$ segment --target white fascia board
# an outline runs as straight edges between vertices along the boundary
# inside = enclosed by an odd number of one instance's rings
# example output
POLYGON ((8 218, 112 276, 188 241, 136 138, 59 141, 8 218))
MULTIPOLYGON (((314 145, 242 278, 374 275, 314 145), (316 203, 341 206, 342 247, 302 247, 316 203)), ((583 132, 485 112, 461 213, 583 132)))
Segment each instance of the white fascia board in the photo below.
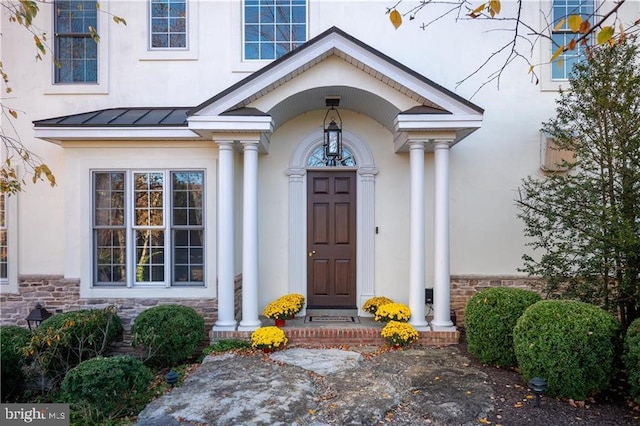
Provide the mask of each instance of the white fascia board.
POLYGON ((444 114, 399 114, 396 118, 394 124, 396 132, 444 129, 466 129, 470 128, 475 129, 480 128, 482 124, 482 115, 478 114, 470 115, 466 115, 462 114, 458 115, 454 114, 450 115, 444 114))
POLYGON ((273 132, 273 127, 272 118, 268 116, 208 116, 197 115, 188 118, 188 128, 197 132, 204 130, 216 132, 273 132))
POLYGON ((457 114, 480 114, 476 110, 443 92, 436 87, 432 86, 381 58, 377 55, 354 44, 344 39, 342 39, 334 45, 337 49, 359 61, 394 81, 429 100, 450 112, 457 114))
POLYGON ((93 128, 85 127, 36 127, 34 130, 34 137, 58 144, 62 141, 73 140, 146 140, 168 139, 191 140, 200 138, 197 133, 184 127, 107 127, 103 128, 97 127, 93 128))
POLYGON ((333 48, 331 44, 326 44, 327 40, 323 40, 323 43, 318 43, 292 57, 288 60, 279 64, 275 67, 267 72, 257 77, 205 108, 196 115, 189 118, 201 116, 219 115, 233 107, 239 103, 268 87, 281 79, 297 70, 333 48))

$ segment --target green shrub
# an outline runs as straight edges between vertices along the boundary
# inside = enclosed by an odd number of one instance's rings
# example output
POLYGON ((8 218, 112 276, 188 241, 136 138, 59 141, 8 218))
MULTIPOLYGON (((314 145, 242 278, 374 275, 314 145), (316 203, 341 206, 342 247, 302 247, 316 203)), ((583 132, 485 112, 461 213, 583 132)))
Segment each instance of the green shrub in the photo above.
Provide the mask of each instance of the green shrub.
POLYGON ((24 349, 31 337, 31 331, 17 326, 4 326, 0 328, 0 354, 1 376, 0 393, 2 396, 2 401, 7 401, 18 389, 22 384, 24 380, 24 374, 22 368, 25 362, 24 349))
POLYGON ((117 313, 115 307, 111 306, 104 309, 78 310, 54 315, 44 321, 35 331, 27 348, 30 357, 34 358, 39 366, 40 374, 47 376, 54 384, 59 382, 68 370, 85 360, 104 354, 111 344, 119 338, 123 332, 122 322, 117 313))
POLYGON ((624 362, 626 369, 630 394, 638 401, 640 401, 640 318, 633 321, 627 330, 624 341, 624 362))
POLYGON ((520 372, 527 383, 532 377, 542 377, 547 383, 547 395, 554 397, 565 397, 583 401, 589 396, 609 387, 615 363, 616 347, 619 347, 619 336, 620 324, 613 316, 600 308, 583 302, 560 300, 549 300, 539 302, 528 308, 517 322, 513 332, 514 346, 520 372))
POLYGON ((482 363, 504 367, 510 367, 516 365, 516 359, 513 347, 512 332, 517 320, 527 308, 540 300, 540 296, 533 291, 515 288, 501 287, 484 289, 477 293, 469 299, 465 311, 465 326, 468 351, 476 357, 482 363))
POLYGON ((162 305, 145 310, 136 318, 132 327, 132 346, 141 347, 145 350, 145 361, 152 365, 170 367, 189 359, 205 338, 204 319, 193 308, 177 305, 162 305))
POLYGON ((207 356, 212 352, 224 352, 228 351, 249 349, 252 348, 251 343, 247 341, 239 339, 223 339, 214 343, 214 344, 203 349, 203 356, 207 356))
POLYGON ((89 406, 98 411, 107 418, 120 417, 126 415, 137 414, 151 398, 149 386, 154 376, 148 368, 139 360, 131 356, 116 356, 112 357, 97 357, 83 362, 69 371, 62 382, 61 390, 67 402, 81 406, 89 406))

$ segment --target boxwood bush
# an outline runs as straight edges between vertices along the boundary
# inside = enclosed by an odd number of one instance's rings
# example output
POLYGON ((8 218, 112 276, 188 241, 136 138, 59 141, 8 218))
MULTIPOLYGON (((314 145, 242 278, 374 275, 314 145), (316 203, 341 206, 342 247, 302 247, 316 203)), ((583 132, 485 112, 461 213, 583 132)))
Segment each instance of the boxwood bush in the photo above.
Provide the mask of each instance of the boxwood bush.
POLYGON ((88 405, 97 410, 106 418, 113 418, 128 415, 137 414, 150 399, 149 386, 154 376, 150 370, 139 360, 131 356, 115 356, 113 357, 97 357, 83 362, 69 371, 62 382, 61 389, 63 393, 63 399, 72 404, 88 405))
POLYGON ((626 368, 629 391, 632 397, 633 397, 640 402, 640 318, 633 321, 627 330, 624 341, 624 363, 626 368))
POLYGON ((205 338, 204 319, 193 308, 179 305, 163 305, 150 308, 139 314, 132 327, 132 346, 141 347, 145 352, 145 361, 151 365, 169 367, 174 366, 190 358, 205 338))
POLYGON ((518 319, 527 308, 540 300, 540 296, 535 292, 523 289, 502 287, 484 289, 477 293, 469 299, 465 311, 465 323, 468 351, 476 357, 482 363, 504 367, 510 367, 516 365, 516 359, 513 347, 512 331, 518 319))
POLYGON ((582 302, 563 300, 539 301, 527 309, 519 319, 513 331, 514 346, 520 372, 526 382, 535 377, 542 377, 547 383, 547 395, 554 397, 563 397, 582 400, 609 387, 615 363, 616 348, 620 348, 619 341, 620 324, 617 319, 599 307, 582 302))
POLYGON ((24 380, 24 374, 22 368, 25 362, 24 349, 31 337, 31 331, 17 326, 2 326, 0 329, 0 361, 1 371, 0 380, 0 394, 3 402, 8 400, 20 387, 24 380))

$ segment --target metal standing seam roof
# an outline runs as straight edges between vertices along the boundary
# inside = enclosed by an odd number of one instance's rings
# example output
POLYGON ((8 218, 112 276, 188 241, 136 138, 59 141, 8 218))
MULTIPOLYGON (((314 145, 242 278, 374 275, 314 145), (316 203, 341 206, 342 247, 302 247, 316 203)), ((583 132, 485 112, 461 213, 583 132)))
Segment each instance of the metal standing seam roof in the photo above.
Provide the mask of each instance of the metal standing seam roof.
POLYGON ((187 112, 193 107, 137 107, 133 108, 113 108, 34 121, 34 127, 188 127, 187 118, 187 112))

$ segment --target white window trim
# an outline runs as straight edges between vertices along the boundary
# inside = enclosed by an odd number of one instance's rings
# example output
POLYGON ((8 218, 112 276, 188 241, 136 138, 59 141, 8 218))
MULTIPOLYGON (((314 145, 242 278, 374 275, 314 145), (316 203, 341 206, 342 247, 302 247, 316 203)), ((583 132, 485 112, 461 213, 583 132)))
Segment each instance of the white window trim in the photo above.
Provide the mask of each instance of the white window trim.
MULTIPOLYGON (((231 22, 238 24, 232 26, 232 33, 231 31, 233 45, 240 46, 233 56, 233 61, 232 72, 243 73, 251 73, 257 71, 275 60, 244 60, 244 0, 238 0, 236 7, 231 7, 231 22)), ((306 41, 308 41, 311 33, 310 28, 310 0, 306 0, 306 41)))
POLYGON ((112 291, 136 289, 154 289, 165 288, 175 292, 175 288, 184 289, 201 289, 206 287, 208 263, 207 252, 207 239, 206 235, 203 250, 203 285, 172 285, 174 267, 171 254, 173 250, 172 228, 171 224, 172 216, 171 200, 172 196, 171 174, 174 172, 189 171, 203 172, 203 180, 205 189, 203 193, 203 216, 205 221, 204 229, 206 234, 207 224, 206 202, 207 172, 204 168, 137 169, 128 169, 114 168, 112 169, 90 169, 91 211, 91 276, 90 285, 92 289, 112 291), (123 172, 125 176, 125 195, 126 199, 125 212, 125 228, 127 240, 127 274, 125 286, 104 284, 98 285, 95 281, 95 241, 93 216, 95 208, 94 174, 107 172, 123 172), (161 173, 163 177, 163 226, 147 227, 135 227, 134 204, 134 177, 135 173, 161 173), (135 271, 136 260, 135 235, 136 229, 160 229, 164 231, 164 258, 165 278, 164 282, 136 282, 135 271))
POLYGON ((11 195, 5 194, 5 223, 7 234, 7 279, 0 280, 0 294, 8 293, 13 294, 18 294, 18 216, 18 194, 11 195))
POLYGON ((146 23, 146 33, 141 45, 139 61, 176 61, 197 60, 199 53, 199 1, 195 0, 187 0, 187 48, 151 48, 150 0, 147 0, 145 9, 146 23))
MULTIPOLYGON (((540 62, 541 64, 539 68, 540 72, 540 90, 557 92, 561 89, 566 90, 569 88, 569 79, 553 79, 551 67, 555 65, 549 61, 549 60, 553 53, 551 40, 545 37, 541 37, 539 42, 541 58, 540 62)), ((550 11, 549 19, 553 18, 552 17, 553 0, 541 0, 541 11, 550 11)), ((546 24, 543 14, 540 14, 540 28, 544 28, 546 24)), ((600 1, 594 0, 594 10, 597 10, 601 3, 600 1)))
MULTIPOLYGON (((109 25, 111 16, 109 14, 109 1, 100 3, 100 9, 97 13, 97 22, 98 26, 97 31, 100 38, 98 45, 98 79, 97 83, 55 83, 55 52, 51 52, 50 59, 50 74, 45 76, 44 91, 45 94, 108 94, 108 84, 109 80, 108 76, 109 64, 109 25)), ((55 31, 55 24, 54 7, 52 3, 52 7, 46 9, 51 11, 50 21, 53 34, 55 31)), ((52 37, 53 44, 52 48, 55 49, 55 33, 52 37)))

